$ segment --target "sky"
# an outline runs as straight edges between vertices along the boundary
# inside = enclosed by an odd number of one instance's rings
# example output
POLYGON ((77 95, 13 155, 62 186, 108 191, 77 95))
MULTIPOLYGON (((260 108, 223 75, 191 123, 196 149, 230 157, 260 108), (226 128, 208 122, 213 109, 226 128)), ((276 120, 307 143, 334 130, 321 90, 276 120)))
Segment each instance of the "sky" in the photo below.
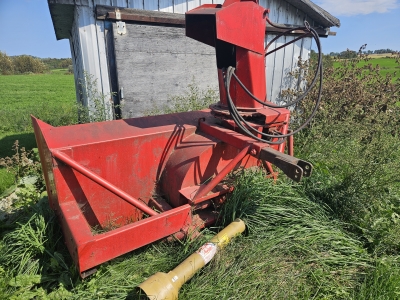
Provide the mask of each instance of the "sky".
POLYGON ((339 52, 344 51, 348 48, 357 51, 363 44, 367 44, 366 50, 390 49, 400 51, 400 0, 315 0, 314 3, 320 6, 331 14, 339 19, 341 24, 340 28, 334 27, 330 29, 338 34, 322 40, 322 52, 328 54, 331 52, 339 52))
MULTIPOLYGON (((334 31, 338 34, 322 40, 322 50, 325 54, 344 51, 348 48, 357 51, 362 44, 367 44, 366 50, 389 49, 400 51, 400 0, 314 0, 314 2, 342 21, 340 28, 333 27, 330 31, 334 31)), ((0 51, 5 52, 10 56, 26 54, 44 58, 48 57, 57 58, 71 57, 69 42, 65 39, 57 42, 48 7, 46 0, 0 0, 0 51)))
POLYGON ((51 57, 52 58, 67 58, 71 57, 69 42, 67 39, 57 41, 54 30, 47 2, 47 0, 0 0, 0 50, 10 56, 25 54, 43 58, 51 57))

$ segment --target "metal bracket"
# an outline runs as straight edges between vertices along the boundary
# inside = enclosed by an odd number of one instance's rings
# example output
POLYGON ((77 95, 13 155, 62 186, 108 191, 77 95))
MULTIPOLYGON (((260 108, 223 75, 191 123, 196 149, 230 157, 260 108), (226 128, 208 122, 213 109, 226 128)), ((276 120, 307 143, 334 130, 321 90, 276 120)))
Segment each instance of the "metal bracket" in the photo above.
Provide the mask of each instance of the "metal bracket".
POLYGON ((115 9, 115 17, 117 20, 121 20, 121 14, 119 9, 117 9, 119 8, 115 9))
POLYGON ((124 22, 118 21, 120 22, 116 22, 117 28, 117 33, 121 35, 127 34, 126 33, 126 26, 125 22, 124 22))
POLYGON ((312 170, 312 164, 308 162, 301 160, 297 158, 280 152, 269 147, 264 147, 260 152, 258 158, 269 162, 273 164, 283 171, 288 177, 297 182, 301 181, 302 177, 307 177, 311 176, 312 170))

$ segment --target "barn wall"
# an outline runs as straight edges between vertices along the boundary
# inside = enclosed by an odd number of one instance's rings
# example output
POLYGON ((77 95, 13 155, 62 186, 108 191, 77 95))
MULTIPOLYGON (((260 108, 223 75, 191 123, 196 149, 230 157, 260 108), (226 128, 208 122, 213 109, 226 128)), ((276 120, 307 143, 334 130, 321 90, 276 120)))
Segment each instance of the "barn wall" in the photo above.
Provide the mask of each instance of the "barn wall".
POLYGON ((188 84, 195 83, 199 90, 218 89, 215 53, 214 47, 206 45, 185 36, 185 29, 180 27, 167 27, 163 26, 125 23, 127 33, 120 36, 117 32, 116 24, 114 24, 115 48, 115 55, 117 68, 119 89, 123 89, 124 98, 121 102, 123 118, 136 117, 168 106, 168 101, 171 96, 184 93, 188 88, 188 84))
POLYGON ((70 45, 72 52, 72 57, 74 68, 76 91, 77 89, 77 99, 84 105, 94 110, 99 108, 99 103, 95 103, 94 100, 104 101, 103 106, 110 120, 112 117, 111 94, 109 74, 106 54, 104 21, 98 22, 95 18, 92 5, 80 5, 75 7, 75 16, 70 39, 70 45), (82 90, 99 91, 93 95, 88 95, 82 90), (100 95, 105 95, 104 98, 100 95))
MULTIPOLYGON (((178 13, 183 13, 199 5, 209 3, 223 3, 225 0, 81 0, 80 5, 76 6, 75 19, 70 40, 74 65, 77 77, 82 78, 85 71, 97 79, 98 90, 107 95, 111 94, 108 62, 105 54, 106 52, 105 21, 95 19, 94 9, 95 5, 104 5, 178 13)), ((299 56, 304 60, 308 59, 311 48, 311 38, 306 38, 268 56, 266 61, 267 89, 267 96, 270 101, 279 102, 281 90, 301 86, 300 82, 291 78, 288 74, 297 64, 299 56)), ((270 18, 273 22, 302 25, 307 18, 312 26, 313 24, 304 13, 284 1, 278 0, 260 0, 260 5, 270 9, 270 18)), ((293 37, 281 37, 269 48, 271 50, 293 39, 293 37)), ((275 37, 268 34, 265 39, 266 43, 275 37)), ((217 86, 216 82, 210 82, 210 86, 217 86)), ((87 104, 92 105, 90 98, 87 104)))
MULTIPOLYGON (((310 55, 312 38, 305 38, 294 43, 268 56, 266 60, 267 93, 267 97, 270 101, 278 103, 281 102, 281 98, 280 91, 290 88, 294 89, 298 87, 303 88, 304 84, 300 80, 296 80, 288 73, 296 68, 300 56, 302 60, 308 60, 310 55)), ((285 1, 273 0, 260 0, 260 5, 270 9, 269 19, 273 22, 284 24, 304 25, 304 19, 313 25, 312 21, 302 12, 285 1)), ((269 51, 295 39, 297 37, 289 36, 279 38, 270 46, 269 51)), ((266 45, 277 35, 267 34, 265 40, 266 45)))
MULTIPOLYGON (((81 96, 81 91, 79 83, 79 78, 83 78, 83 73, 84 67, 82 61, 82 52, 80 47, 79 36, 79 25, 76 17, 72 26, 70 41, 70 45, 74 75, 76 91, 76 98, 78 102, 84 105, 87 105, 87 99, 83 99, 81 96)), ((76 15, 76 10, 75 13, 76 15)))

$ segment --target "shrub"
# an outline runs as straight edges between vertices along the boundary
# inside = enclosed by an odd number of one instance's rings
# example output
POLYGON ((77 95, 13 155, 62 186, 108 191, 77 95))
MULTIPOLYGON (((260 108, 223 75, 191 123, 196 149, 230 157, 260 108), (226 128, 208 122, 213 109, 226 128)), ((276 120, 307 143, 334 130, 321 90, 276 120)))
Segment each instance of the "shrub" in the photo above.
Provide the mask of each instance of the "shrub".
POLYGON ((40 60, 45 64, 51 69, 65 69, 72 65, 72 59, 70 58, 45 58, 40 60))
MULTIPOLYGON (((400 166, 400 143, 399 139, 400 111, 400 80, 393 80, 390 75, 385 76, 379 75, 379 66, 375 67, 371 65, 357 66, 360 58, 349 60, 343 60, 337 68, 326 68, 324 77, 322 103, 318 113, 306 130, 297 136, 296 151, 311 160, 315 167, 314 175, 306 182, 304 187, 310 198, 317 202, 327 204, 332 210, 334 216, 347 223, 348 230, 359 235, 369 249, 377 255, 400 253, 400 241, 398 237, 400 230, 398 218, 400 214, 400 184, 397 170, 400 166)), ((304 114, 296 114, 299 122, 311 112, 317 92, 315 88, 298 109, 304 114)))
POLYGON ((106 121, 114 119, 114 115, 115 107, 112 101, 112 98, 114 94, 113 92, 109 94, 105 94, 98 89, 98 82, 94 75, 84 72, 84 78, 79 79, 80 99, 80 103, 77 104, 77 108, 79 123, 85 123, 106 121))
POLYGON ((19 74, 32 73, 43 73, 48 70, 47 66, 39 59, 28 55, 20 55, 22 56, 18 56, 13 59, 14 69, 15 73, 19 74))
POLYGON ((12 59, 9 57, 8 57, 6 53, 0 51, 0 74, 5 75, 9 75, 14 73, 14 67, 12 59))
POLYGON ((68 68, 67 72, 70 74, 73 74, 74 73, 73 69, 73 65, 69 65, 68 68))

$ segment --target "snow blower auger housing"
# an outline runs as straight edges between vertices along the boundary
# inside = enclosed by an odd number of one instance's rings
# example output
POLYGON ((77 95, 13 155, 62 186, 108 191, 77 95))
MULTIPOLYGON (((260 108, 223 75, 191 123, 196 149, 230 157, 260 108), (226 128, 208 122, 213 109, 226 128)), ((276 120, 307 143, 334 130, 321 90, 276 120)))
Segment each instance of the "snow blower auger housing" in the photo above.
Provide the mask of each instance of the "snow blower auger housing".
MULTIPOLYGON (((172 235, 180 239, 192 231, 214 223, 217 217, 217 210, 233 187, 223 179, 233 170, 262 165, 272 174, 271 163, 282 170, 287 176, 296 181, 311 174, 312 165, 293 156, 293 132, 289 130, 290 110, 266 100, 265 57, 264 39, 268 10, 258 5, 257 1, 228 0, 222 5, 204 5, 186 13, 186 33, 190 37, 215 47, 220 88, 220 101, 206 110, 60 127, 53 127, 33 117, 32 119, 47 189, 50 206, 56 213, 61 223, 66 245, 82 277, 90 275, 99 264, 145 245, 172 235), (288 154, 284 154, 284 145, 288 145, 288 154)), ((309 36, 315 36, 313 29, 306 25, 300 28, 309 36)))

